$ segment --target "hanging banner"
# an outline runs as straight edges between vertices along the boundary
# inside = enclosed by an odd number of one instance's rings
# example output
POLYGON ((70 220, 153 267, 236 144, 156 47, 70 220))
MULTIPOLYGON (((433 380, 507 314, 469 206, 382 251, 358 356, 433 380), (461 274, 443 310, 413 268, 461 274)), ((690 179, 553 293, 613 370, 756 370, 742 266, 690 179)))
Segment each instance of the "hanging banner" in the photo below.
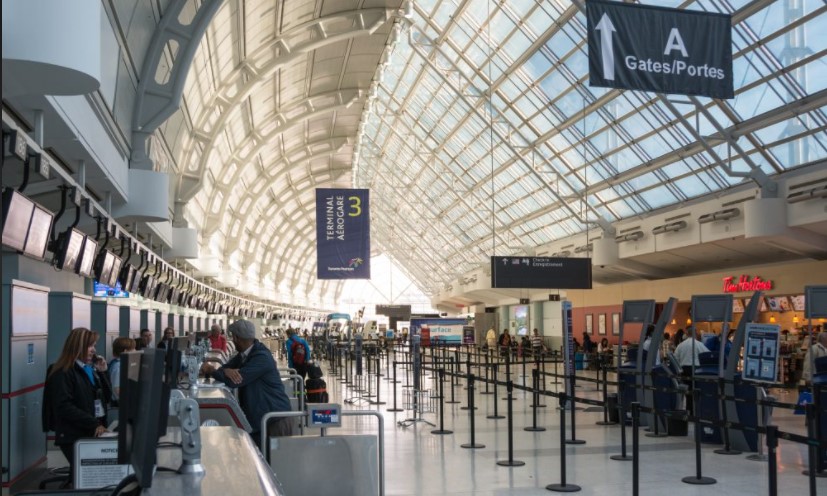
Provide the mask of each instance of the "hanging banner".
POLYGON ((316 189, 317 254, 317 279, 370 279, 370 237, 369 214, 369 189, 316 189))
POLYGON ((641 5, 602 0, 588 0, 586 4, 589 69, 589 84, 593 86, 641 90, 673 94, 697 95, 725 99, 734 98, 732 62, 731 21, 730 15, 641 5))

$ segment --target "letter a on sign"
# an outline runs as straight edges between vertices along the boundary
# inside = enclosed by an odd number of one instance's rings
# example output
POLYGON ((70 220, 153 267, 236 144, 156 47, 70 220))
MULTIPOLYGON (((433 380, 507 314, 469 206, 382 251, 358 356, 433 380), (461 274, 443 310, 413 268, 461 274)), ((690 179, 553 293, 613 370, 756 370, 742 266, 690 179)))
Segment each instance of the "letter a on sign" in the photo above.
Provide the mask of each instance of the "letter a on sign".
POLYGON ((664 55, 669 55, 669 51, 679 50, 683 57, 688 57, 688 53, 686 49, 678 28, 672 28, 669 35, 664 52, 664 55))

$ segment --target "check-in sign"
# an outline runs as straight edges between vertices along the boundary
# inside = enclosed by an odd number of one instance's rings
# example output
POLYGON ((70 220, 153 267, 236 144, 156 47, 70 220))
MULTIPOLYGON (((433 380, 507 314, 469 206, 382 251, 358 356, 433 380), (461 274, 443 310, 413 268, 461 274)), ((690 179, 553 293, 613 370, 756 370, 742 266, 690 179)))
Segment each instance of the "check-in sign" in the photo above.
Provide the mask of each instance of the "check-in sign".
POLYGON ((588 0, 586 4, 587 16, 589 68, 589 83, 593 86, 632 89, 674 94, 697 95, 725 99, 734 97, 732 66, 731 20, 729 15, 639 5, 602 0, 588 0))

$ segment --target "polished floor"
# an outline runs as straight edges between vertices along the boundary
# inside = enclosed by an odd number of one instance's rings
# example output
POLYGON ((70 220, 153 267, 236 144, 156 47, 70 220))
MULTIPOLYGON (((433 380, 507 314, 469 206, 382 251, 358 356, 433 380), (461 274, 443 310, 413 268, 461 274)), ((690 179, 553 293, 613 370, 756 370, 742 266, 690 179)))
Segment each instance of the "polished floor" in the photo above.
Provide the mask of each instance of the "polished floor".
MULTIPOLYGON (((325 377, 331 402, 344 403, 345 409, 368 409, 382 413, 384 419, 386 494, 395 496, 424 495, 474 495, 487 496, 552 494, 545 486, 561 483, 560 413, 556 398, 548 397, 540 401, 547 407, 537 408, 537 425, 548 429, 543 432, 528 432, 523 429, 532 425, 531 395, 516 389, 513 395, 513 460, 524 462, 524 466, 500 466, 497 462, 509 459, 508 420, 486 418, 494 413, 495 399, 499 415, 507 415, 506 390, 501 386, 495 394, 484 394, 485 387, 478 383, 475 392, 475 442, 486 447, 467 450, 460 445, 471 442, 469 411, 460 409, 468 402, 464 378, 454 387, 454 397, 460 403, 444 404, 444 429, 454 432, 442 435, 432 433, 436 428, 422 421, 403 428, 397 423, 413 417, 411 411, 387 412, 393 405, 392 386, 387 375, 379 377, 379 400, 388 403, 381 405, 369 404, 364 392, 357 392, 340 377, 327 373, 325 377)), ((694 496, 759 495, 768 495, 768 463, 748 460, 746 455, 720 455, 712 452, 719 446, 702 445, 702 474, 718 481, 712 486, 689 485, 680 481, 683 477, 696 475, 695 446, 691 436, 652 438, 640 429, 640 495, 694 496)), ((621 453, 621 430, 619 426, 595 425, 604 415, 584 405, 585 409, 576 411, 576 437, 586 444, 565 446, 567 485, 579 485, 583 495, 627 495, 633 493, 633 462, 611 460, 610 455, 621 453)), ((800 473, 807 467, 807 451, 802 445, 782 440, 778 449, 778 495, 810 495, 809 479, 800 473)), ((369 417, 344 417, 339 434, 376 432, 376 419, 369 417)), ((782 431, 804 434, 804 418, 776 408, 774 420, 782 431)), ((584 383, 577 388, 577 397, 600 399, 601 395, 594 383, 584 383)), ((396 384, 397 405, 402 409, 407 388, 403 370, 399 369, 400 384, 396 384)), ((777 390, 773 392, 780 402, 794 403, 798 393, 788 390, 777 390)), ((59 451, 51 450, 48 459, 49 467, 66 465, 59 451)), ((827 495, 827 479, 816 480, 816 494, 827 495)), ((439 424, 438 405, 435 412, 422 414, 422 419, 439 424)), ((525 380, 518 366, 513 376, 516 385, 525 380)), ((443 383, 446 400, 451 398, 450 379, 443 383)), ((438 381, 428 377, 423 387, 434 389, 438 381)), ((549 391, 556 391, 559 386, 548 379, 545 384, 549 391)), ((579 376, 595 378, 594 371, 578 371, 579 376)), ((631 428, 627 428, 628 453, 631 454, 631 428)), ((371 394, 375 394, 376 378, 371 374, 371 394)), ((572 436, 568 412, 566 438, 572 436)))
MULTIPOLYGON (((494 400, 498 400, 498 414, 505 415, 508 403, 504 388, 500 388, 495 396, 482 394, 483 388, 475 388, 475 442, 486 446, 479 449, 464 449, 459 445, 470 442, 470 418, 465 406, 467 393, 463 379, 453 393, 461 403, 444 405, 444 429, 454 433, 442 435, 433 434, 434 426, 419 422, 405 428, 396 423, 411 417, 411 412, 386 412, 392 405, 348 404, 346 408, 366 408, 383 412, 385 420, 385 448, 386 494, 395 496, 422 495, 531 495, 552 494, 545 486, 561 483, 560 411, 555 398, 545 398, 546 408, 538 408, 537 425, 548 428, 543 432, 525 432, 524 428, 532 425, 531 395, 515 390, 513 397, 513 459, 526 463, 518 467, 500 466, 497 462, 509 459, 507 419, 487 419, 494 411, 494 400)), ((640 429, 640 494, 670 496, 768 494, 768 463, 748 460, 746 455, 720 455, 712 452, 720 446, 702 445, 702 475, 714 478, 718 483, 708 486, 685 484, 680 479, 696 475, 695 446, 691 437, 648 438, 640 429)), ((633 493, 633 462, 611 460, 610 455, 621 453, 621 427, 595 425, 604 418, 602 411, 595 412, 587 408, 576 412, 576 436, 586 444, 565 446, 567 468, 566 483, 581 486, 580 494, 624 495, 633 493)), ((781 440, 778 450, 778 492, 783 495, 809 495, 809 479, 800 473, 807 467, 807 450, 801 445, 781 440)), ((782 431, 804 434, 804 417, 776 409, 775 422, 782 431)), ((331 402, 358 396, 336 377, 327 377, 328 391, 332 393, 331 402)), ((358 426, 352 418, 343 425, 343 432, 371 432, 370 420, 358 420, 358 426)), ((577 387, 577 397, 600 399, 601 395, 593 382, 577 387)), ((380 400, 391 402, 390 384, 383 376, 380 380, 380 400)), ((795 402, 797 391, 778 390, 773 392, 781 402, 795 402)), ((817 479, 816 493, 827 495, 827 479, 817 479)), ((439 416, 437 412, 422 415, 424 419, 439 424, 439 416)), ((401 406, 404 389, 404 381, 397 386, 397 402, 401 406)), ((594 378, 596 372, 579 370, 577 374, 594 378)), ((631 455, 631 428, 627 428, 628 451, 631 455)), ((450 382, 445 380, 445 396, 450 399, 450 382)), ((517 385, 523 381, 520 370, 513 378, 517 385)), ((560 386, 547 382, 548 389, 554 391, 560 386)), ((571 436, 568 413, 566 439, 571 436)), ((435 381, 428 380, 425 387, 434 387, 435 381)))

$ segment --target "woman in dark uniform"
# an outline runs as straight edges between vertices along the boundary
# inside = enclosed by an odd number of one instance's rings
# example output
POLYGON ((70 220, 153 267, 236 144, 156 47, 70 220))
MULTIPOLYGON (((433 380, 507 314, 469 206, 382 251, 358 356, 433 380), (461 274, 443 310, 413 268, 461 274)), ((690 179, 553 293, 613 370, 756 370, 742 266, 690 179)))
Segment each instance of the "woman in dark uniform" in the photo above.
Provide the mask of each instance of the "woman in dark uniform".
POLYGON ((74 471, 74 442, 81 438, 98 437, 105 432, 106 407, 111 397, 111 388, 105 373, 107 366, 105 360, 94 353, 99 334, 84 328, 76 328, 71 331, 57 360, 49 369, 44 392, 44 415, 48 416, 45 420, 48 428, 55 431, 56 437, 55 442, 69 462, 71 475, 74 471))

